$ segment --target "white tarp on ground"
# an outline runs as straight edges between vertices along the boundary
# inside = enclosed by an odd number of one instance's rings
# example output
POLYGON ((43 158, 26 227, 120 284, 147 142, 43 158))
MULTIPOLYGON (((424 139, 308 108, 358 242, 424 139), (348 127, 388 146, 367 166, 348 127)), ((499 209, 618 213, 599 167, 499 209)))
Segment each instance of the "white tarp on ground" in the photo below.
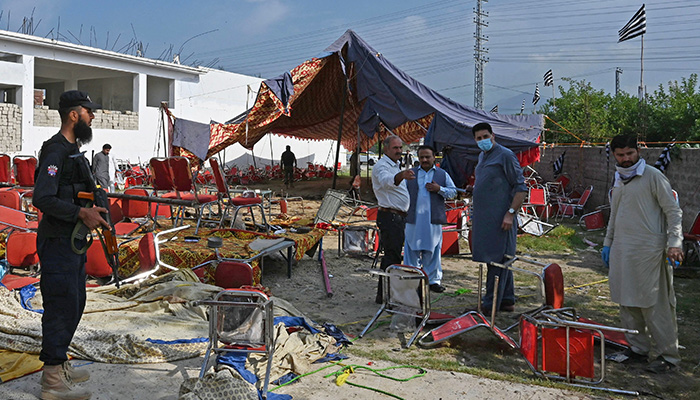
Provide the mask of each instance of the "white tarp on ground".
MULTIPOLYGON (((255 165, 253 162, 253 158, 250 153, 246 153, 233 160, 226 162, 226 166, 229 168, 236 166, 239 170, 247 167, 250 165, 254 165, 259 168, 269 165, 273 166, 280 164, 280 159, 272 160, 266 158, 255 156, 255 165)), ((311 154, 311 155, 297 159, 297 167, 301 168, 305 168, 308 163, 314 163, 315 158, 315 154, 311 154)))
MULTIPOLYGON (((207 343, 160 344, 148 342, 148 338, 168 341, 182 339, 205 338, 208 334, 206 311, 202 306, 191 306, 191 301, 212 298, 221 288, 196 282, 186 272, 160 277, 139 290, 132 285, 123 287, 118 293, 126 294, 130 291, 135 292, 126 298, 107 293, 115 287, 89 288, 85 313, 69 349, 69 355, 81 359, 110 363, 144 363, 167 362, 199 356, 206 348, 207 343)), ((0 287, 0 348, 37 355, 41 348, 41 314, 23 309, 15 292, 0 287)), ((32 302, 33 309, 42 309, 41 297, 38 291, 32 302)))
MULTIPOLYGON (((179 270, 137 285, 126 285, 119 289, 112 286, 88 288, 86 309, 69 349, 69 355, 81 359, 99 362, 131 364, 169 362, 203 355, 208 343, 204 341, 195 343, 162 344, 150 342, 146 339, 169 341, 186 339, 207 338, 209 325, 205 306, 192 305, 195 301, 212 299, 222 288, 201 283, 191 270, 179 270)), ((272 374, 273 380, 289 372, 302 374, 310 371, 312 362, 335 349, 335 339, 323 333, 313 334, 305 330, 288 334, 282 323, 275 326, 276 340, 272 374)), ((21 353, 38 354, 41 349, 41 314, 22 308, 17 291, 10 291, 0 285, 0 348, 21 353)), ((304 316, 301 312, 283 299, 273 298, 275 316, 304 316)), ((248 359, 248 369, 259 376, 264 376, 266 362, 263 356, 255 355, 248 359)), ((37 295, 31 302, 33 309, 42 309, 41 296, 37 290, 37 295)), ((314 323, 306 319, 307 324, 314 323)))

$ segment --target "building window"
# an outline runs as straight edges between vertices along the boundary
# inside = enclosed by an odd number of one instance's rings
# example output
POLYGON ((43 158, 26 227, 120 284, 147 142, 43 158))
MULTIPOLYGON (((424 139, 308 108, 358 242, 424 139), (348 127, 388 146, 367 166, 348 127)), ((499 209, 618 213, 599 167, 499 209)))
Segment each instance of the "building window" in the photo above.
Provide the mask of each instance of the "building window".
POLYGON ((174 108, 174 96, 172 95, 173 81, 172 79, 168 79, 152 76, 147 76, 147 106, 152 107, 160 107, 161 102, 167 102, 170 108, 174 108))

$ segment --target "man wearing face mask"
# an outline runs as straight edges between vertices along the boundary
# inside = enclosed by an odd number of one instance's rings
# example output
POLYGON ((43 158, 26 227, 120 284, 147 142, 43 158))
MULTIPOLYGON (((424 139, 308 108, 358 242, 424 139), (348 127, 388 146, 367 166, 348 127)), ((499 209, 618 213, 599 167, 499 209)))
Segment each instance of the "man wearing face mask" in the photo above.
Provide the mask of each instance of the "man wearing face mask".
MULTIPOLYGON (((406 181, 416 179, 413 170, 401 170, 399 162, 402 155, 402 141, 398 136, 392 135, 383 140, 383 146, 384 155, 372 168, 372 180, 373 190, 378 203, 378 209, 376 222, 380 233, 380 241, 384 254, 381 261, 381 269, 385 271, 388 266, 395 264, 401 264, 402 260, 401 254, 405 235, 404 231, 406 222, 407 213, 410 203, 406 181)), ((381 279, 378 284, 376 303, 381 304, 383 299, 381 279)))
POLYGON ((472 227, 472 257, 474 261, 487 263, 487 273, 486 290, 482 300, 482 310, 491 310, 494 300, 498 311, 514 311, 515 298, 512 272, 489 264, 505 262, 507 256, 514 256, 516 249, 517 225, 517 213, 525 198, 527 191, 521 167, 514 152, 496 143, 492 128, 488 123, 478 123, 471 128, 475 139, 481 151, 475 171, 475 182, 473 192, 472 227), (498 298, 493 300, 494 281, 497 275, 499 279, 498 298))
MULTIPOLYGON (((85 255, 74 253, 71 246, 71 234, 79 218, 90 230, 101 226, 109 229, 107 222, 99 214, 108 210, 100 207, 88 208, 81 206, 76 194, 87 189, 90 177, 86 159, 79 150, 79 146, 88 143, 92 137, 91 123, 94 118, 93 110, 102 107, 98 104, 93 103, 85 92, 73 90, 62 93, 58 109, 61 119, 61 127, 58 133, 42 144, 35 176, 35 187, 32 204, 43 213, 37 236, 37 249, 42 271, 40 285, 43 301, 44 312, 42 318, 42 347, 39 359, 44 362, 44 371, 41 379, 42 399, 66 399, 77 400, 90 398, 90 392, 72 384, 89 380, 87 371, 73 369, 67 358, 67 351, 80 321, 86 303, 85 280, 85 255)), ((81 249, 87 245, 84 240, 76 246, 81 249)))
POLYGON ((657 357, 645 368, 650 372, 663 373, 673 370, 681 362, 678 348, 675 293, 673 287, 673 266, 683 261, 682 244, 682 212, 672 193, 672 189, 666 176, 656 168, 646 165, 645 160, 640 158, 636 135, 619 135, 612 139, 610 146, 617 163, 614 186, 612 191, 610 216, 602 254, 604 263, 609 266, 609 281, 611 300, 620 305, 620 318, 624 328, 640 331, 637 335, 625 334, 630 347, 625 351, 611 355, 608 359, 624 363, 646 363, 650 354, 657 357))

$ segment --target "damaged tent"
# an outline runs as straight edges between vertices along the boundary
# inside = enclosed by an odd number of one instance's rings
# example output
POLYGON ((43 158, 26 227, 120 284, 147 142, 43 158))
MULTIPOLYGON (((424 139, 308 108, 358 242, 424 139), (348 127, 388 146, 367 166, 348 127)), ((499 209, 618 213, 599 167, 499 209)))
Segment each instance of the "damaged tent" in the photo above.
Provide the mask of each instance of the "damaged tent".
POLYGON ((443 166, 449 170, 456 184, 462 187, 471 171, 471 165, 477 158, 479 152, 470 130, 477 122, 490 122, 499 143, 520 154, 522 165, 537 161, 539 136, 544 126, 544 115, 503 115, 477 109, 457 103, 420 83, 396 67, 365 42, 353 30, 348 30, 319 56, 308 60, 280 76, 262 82, 253 106, 243 114, 223 124, 212 123, 207 158, 236 142, 250 149, 268 133, 272 133, 313 140, 337 140, 347 149, 359 148, 366 150, 379 140, 392 133, 409 143, 425 137, 425 142, 447 155, 447 161, 443 160, 443 166))

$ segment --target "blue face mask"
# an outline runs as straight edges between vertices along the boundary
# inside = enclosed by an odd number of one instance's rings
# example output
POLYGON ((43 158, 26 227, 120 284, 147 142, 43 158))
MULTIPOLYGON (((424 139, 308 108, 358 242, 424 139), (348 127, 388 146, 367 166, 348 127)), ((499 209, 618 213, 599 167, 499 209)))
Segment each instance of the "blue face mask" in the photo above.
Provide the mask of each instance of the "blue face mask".
POLYGON ((477 142, 478 147, 482 150, 486 152, 492 149, 493 143, 490 137, 489 139, 485 139, 478 141, 477 142))

